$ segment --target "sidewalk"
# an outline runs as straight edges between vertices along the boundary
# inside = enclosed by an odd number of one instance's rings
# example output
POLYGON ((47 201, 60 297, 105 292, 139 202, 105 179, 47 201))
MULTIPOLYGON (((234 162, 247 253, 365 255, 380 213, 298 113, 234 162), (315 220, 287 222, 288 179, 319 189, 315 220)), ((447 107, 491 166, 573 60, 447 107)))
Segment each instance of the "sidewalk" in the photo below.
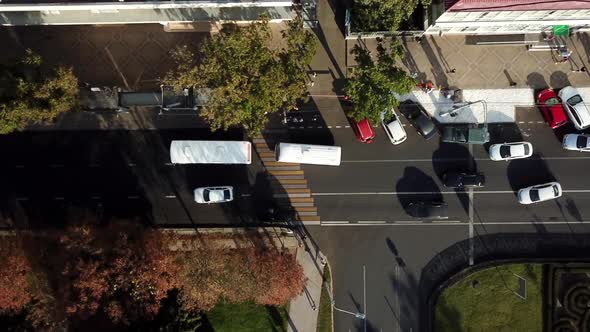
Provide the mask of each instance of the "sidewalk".
MULTIPOLYGON (((576 33, 566 40, 568 48, 573 52, 569 62, 556 64, 551 51, 528 51, 525 45, 502 46, 496 45, 469 45, 469 36, 455 35, 425 35, 419 43, 412 38, 402 38, 403 56, 399 65, 409 72, 418 74, 418 80, 423 81, 429 80, 440 86, 453 88, 472 89, 495 89, 509 88, 511 82, 516 83, 516 87, 530 87, 536 89, 546 87, 560 88, 568 85, 579 86, 590 86, 590 72, 571 72, 584 66, 590 69, 590 35, 585 33, 576 33)), ((349 54, 356 43, 374 51, 377 44, 376 39, 365 39, 360 41, 351 40, 347 44, 347 66, 355 66, 354 57, 349 54)))
POLYGON ((319 250, 319 248, 315 248, 307 238, 305 244, 297 249, 296 259, 302 265, 307 282, 303 293, 291 301, 289 311, 288 332, 316 332, 322 284, 323 282, 323 255, 319 250))

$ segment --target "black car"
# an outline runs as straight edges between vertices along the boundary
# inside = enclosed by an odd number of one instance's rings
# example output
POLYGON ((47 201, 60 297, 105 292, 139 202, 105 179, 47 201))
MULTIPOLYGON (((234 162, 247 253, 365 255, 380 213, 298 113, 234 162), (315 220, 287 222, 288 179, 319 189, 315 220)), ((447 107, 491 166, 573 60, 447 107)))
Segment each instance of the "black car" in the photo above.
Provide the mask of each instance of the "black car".
POLYGON ((447 173, 443 175, 442 181, 445 187, 453 188, 476 187, 481 187, 485 186, 485 176, 480 173, 447 173))
POLYGON ((400 111, 408 120, 411 124, 418 132, 422 136, 426 139, 429 139, 435 136, 438 132, 437 128, 431 117, 421 105, 415 102, 411 101, 405 101, 400 104, 400 111))
POLYGON ((425 202, 421 201, 419 202, 414 202, 409 204, 407 208, 408 214, 415 218, 422 219, 448 219, 448 205, 443 202, 425 202))

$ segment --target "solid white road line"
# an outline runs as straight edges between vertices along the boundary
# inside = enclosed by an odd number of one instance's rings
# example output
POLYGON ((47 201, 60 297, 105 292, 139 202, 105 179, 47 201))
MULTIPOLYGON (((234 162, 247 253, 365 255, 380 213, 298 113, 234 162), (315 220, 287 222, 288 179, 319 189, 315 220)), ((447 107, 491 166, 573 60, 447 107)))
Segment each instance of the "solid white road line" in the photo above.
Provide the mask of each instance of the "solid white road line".
MULTIPOLYGON (((420 158, 416 159, 372 159, 350 160, 341 160, 341 163, 400 163, 409 162, 407 163, 416 162, 432 162, 434 161, 443 162, 462 161, 471 159, 469 158, 438 158, 433 160, 432 158, 425 158, 421 159, 420 158)), ((573 157, 554 157, 532 158, 527 158, 524 160, 586 160, 590 159, 590 156, 577 156, 573 157)), ((475 158, 474 161, 487 161, 501 163, 498 161, 493 161, 488 158, 475 158)))
MULTIPOLYGON (((428 222, 416 221, 398 221, 389 223, 367 224, 363 224, 355 222, 341 221, 321 221, 320 226, 394 226, 469 226, 469 222, 453 221, 428 222)), ((480 226, 491 225, 516 226, 531 225, 590 225, 590 220, 583 221, 549 221, 543 222, 517 221, 495 222, 478 222, 474 224, 474 227, 480 226)))
POLYGON ((363 313, 365 316, 364 320, 363 318, 364 328, 364 332, 368 331, 367 330, 367 317, 366 319, 367 313, 367 309, 366 290, 366 268, 364 264, 363 266, 363 302, 364 306, 363 313))
MULTIPOLYGON (((384 192, 331 192, 315 193, 311 193, 311 196, 359 196, 382 195, 386 196, 389 195, 407 195, 432 194, 430 195, 439 194, 455 194, 459 193, 464 194, 469 194, 469 192, 446 191, 434 192, 398 192, 394 191, 390 192, 382 191, 384 192)), ((473 194, 513 194, 517 192, 510 190, 473 190, 473 194)), ((579 189, 577 190, 563 190, 563 193, 590 193, 590 189, 579 189)))

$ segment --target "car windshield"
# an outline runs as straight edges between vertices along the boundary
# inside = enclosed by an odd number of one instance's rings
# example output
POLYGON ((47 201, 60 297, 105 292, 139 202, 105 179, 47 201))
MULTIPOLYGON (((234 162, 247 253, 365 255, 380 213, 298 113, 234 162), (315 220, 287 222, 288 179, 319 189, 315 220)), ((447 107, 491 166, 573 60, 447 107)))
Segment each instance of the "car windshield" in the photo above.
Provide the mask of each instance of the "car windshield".
POLYGON ((210 199, 209 195, 210 191, 209 189, 205 189, 203 192, 203 197, 205 201, 209 201, 210 199))
POLYGON ((502 158, 506 158, 511 156, 510 151, 510 146, 501 146, 500 149, 500 154, 502 158))
POLYGON ((548 99, 545 101, 545 103, 547 106, 552 106, 560 104, 559 100, 557 98, 553 97, 548 99))
POLYGON ((578 148, 585 148, 587 147, 587 143, 588 139, 586 136, 578 136, 576 142, 577 149, 578 148))
POLYGON ((576 123, 580 124, 581 122, 581 121, 575 109, 572 109, 571 112, 572 117, 573 115, 575 122, 576 120, 576 123))
POLYGON ((582 98, 578 95, 574 95, 574 96, 567 100, 567 103, 573 106, 581 102, 582 102, 582 98))
POLYGON ((559 194, 559 191, 557 186, 555 185, 553 187, 553 191, 556 198, 559 194))
POLYGON ((540 199, 539 194, 539 190, 535 189, 531 189, 529 193, 531 201, 533 201, 534 202, 539 200, 540 199))
POLYGON ((524 149, 524 154, 527 155, 528 155, 530 150, 529 151, 530 147, 527 145, 523 145, 524 149))
POLYGON ((224 199, 226 200, 230 199, 230 190, 228 189, 226 189, 222 192, 224 192, 224 199))

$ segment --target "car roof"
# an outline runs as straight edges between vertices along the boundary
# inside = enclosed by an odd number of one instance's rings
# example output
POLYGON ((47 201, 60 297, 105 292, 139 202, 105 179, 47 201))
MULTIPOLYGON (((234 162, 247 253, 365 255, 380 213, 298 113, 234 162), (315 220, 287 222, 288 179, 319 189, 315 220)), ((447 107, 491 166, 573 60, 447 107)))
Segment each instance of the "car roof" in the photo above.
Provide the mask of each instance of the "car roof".
POLYGON ((375 136, 375 134, 369 120, 366 118, 358 122, 354 121, 359 134, 363 139, 371 138, 375 136))

